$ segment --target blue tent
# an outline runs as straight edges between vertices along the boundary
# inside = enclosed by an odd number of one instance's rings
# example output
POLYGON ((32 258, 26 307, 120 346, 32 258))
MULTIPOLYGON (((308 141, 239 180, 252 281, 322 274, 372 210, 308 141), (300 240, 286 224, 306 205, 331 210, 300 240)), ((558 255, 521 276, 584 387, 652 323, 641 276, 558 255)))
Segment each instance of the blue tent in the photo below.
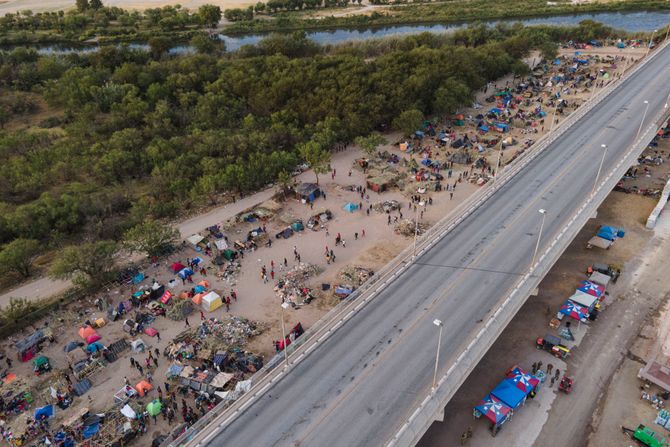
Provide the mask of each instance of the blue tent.
POLYGON ((556 65, 561 65, 561 60, 558 58, 554 60, 553 64, 556 65))
POLYGON ((504 123, 495 123, 494 126, 498 131, 507 132, 509 131, 509 125, 508 125, 504 123))
POLYGON ((445 132, 440 132, 438 136, 438 139, 441 140, 445 140, 447 137, 445 132))
POLYGON ((195 286, 194 290, 197 295, 197 293, 201 293, 205 291, 206 291, 206 289, 205 287, 201 285, 196 285, 198 286, 195 286))
POLYGON ((104 349, 104 347, 100 342, 96 341, 96 342, 90 344, 86 347, 86 351, 90 353, 94 353, 100 351, 104 349))
POLYGON ((100 423, 96 423, 85 427, 82 432, 84 439, 87 439, 92 437, 98 433, 100 429, 100 423))
POLYGON ((498 115, 500 115, 502 112, 502 110, 498 108, 491 108, 488 113, 492 113, 498 115))
POLYGON ((487 132, 489 131, 489 127, 485 125, 482 125, 477 128, 483 132, 487 132))
POLYGON ((203 259, 199 257, 196 257, 192 259, 192 263, 195 265, 199 265, 203 260, 203 259))
POLYGON ((358 209, 358 205, 355 204, 351 202, 348 202, 348 203, 344 205, 343 209, 348 212, 352 213, 358 209))
POLYGON ((191 269, 187 268, 183 268, 178 274, 182 279, 186 279, 188 276, 192 276, 194 273, 191 269))
POLYGON ((430 159, 426 158, 428 159, 424 159, 420 162, 425 166, 430 166, 432 162, 431 159, 430 159))
POLYGON ((513 383, 509 380, 506 379, 501 382, 490 394, 499 399, 508 406, 513 409, 516 409, 524 403, 526 397, 526 393, 520 389, 513 383))
POLYGON ((145 275, 143 273, 139 273, 135 276, 134 276, 132 280, 133 284, 137 284, 141 282, 145 279, 145 275))
POLYGON ((618 42, 616 45, 617 48, 621 49, 625 48, 625 43, 622 42, 618 42))
POLYGON ((415 134, 416 137, 419 138, 424 138, 425 134, 423 131, 416 131, 415 134))
POLYGON ((624 233, 624 229, 619 229, 615 227, 609 226, 602 226, 598 231, 597 236, 608 240, 613 241, 619 237, 623 237, 624 233))
POLYGON ((47 406, 40 407, 35 409, 34 415, 34 419, 36 420, 40 420, 50 418, 54 416, 54 409, 53 405, 45 405, 47 406))

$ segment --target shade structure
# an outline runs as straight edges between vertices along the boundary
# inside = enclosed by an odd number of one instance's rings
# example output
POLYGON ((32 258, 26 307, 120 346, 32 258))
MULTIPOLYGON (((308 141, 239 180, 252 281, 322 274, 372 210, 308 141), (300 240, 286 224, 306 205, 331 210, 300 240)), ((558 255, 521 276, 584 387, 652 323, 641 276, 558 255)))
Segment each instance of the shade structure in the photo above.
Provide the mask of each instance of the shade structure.
POLYGON ((222 306, 223 304, 220 294, 219 296, 215 291, 211 291, 204 296, 203 295, 202 302, 202 308, 206 311, 211 312, 222 306))
POLYGON ((174 272, 172 273, 177 273, 186 267, 181 263, 179 262, 174 262, 170 267, 170 269, 174 272))
POLYGON ((492 395, 500 400, 512 409, 515 409, 522 405, 527 395, 525 392, 520 389, 513 383, 506 379, 499 383, 490 394, 492 395))
POLYGON ((578 305, 582 306, 586 308, 590 311, 594 306, 598 299, 597 297, 584 292, 577 289, 575 293, 568 299, 572 302, 578 305))
POLYGON ((538 378, 522 369, 516 365, 508 374, 506 378, 518 388, 527 394, 528 394, 541 382, 538 378))
POLYGON ((193 270, 192 270, 188 268, 183 268, 185 269, 180 270, 178 274, 182 279, 186 279, 188 277, 193 275, 194 274, 193 270))
POLYGON ((588 314, 588 309, 585 307, 575 303, 571 300, 567 300, 561 308, 559 312, 567 316, 577 320, 581 320, 585 318, 588 314))
POLYGON ((151 416, 155 416, 161 413, 162 406, 161 402, 157 399, 151 402, 146 406, 146 410, 151 416))
POLYGON ((35 409, 34 415, 34 419, 39 421, 45 419, 50 418, 54 416, 54 409, 53 405, 45 405, 47 406, 40 407, 35 409))
POLYGON ((587 293, 598 298, 599 298, 604 294, 605 287, 599 284, 586 280, 581 282, 577 290, 582 292, 587 293))
POLYGON ((489 394, 475 407, 475 410, 488 419, 496 425, 500 425, 505 422, 511 413, 512 409, 494 396, 489 394))

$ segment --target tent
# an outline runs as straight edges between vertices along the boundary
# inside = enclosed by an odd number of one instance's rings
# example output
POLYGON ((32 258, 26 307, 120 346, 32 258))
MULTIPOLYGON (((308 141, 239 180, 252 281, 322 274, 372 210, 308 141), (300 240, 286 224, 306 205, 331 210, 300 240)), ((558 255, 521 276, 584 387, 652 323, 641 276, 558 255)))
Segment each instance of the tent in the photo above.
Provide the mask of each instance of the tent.
POLYGON ((104 346, 98 341, 97 341, 90 344, 86 347, 86 351, 90 353, 95 353, 104 349, 104 346))
POLYGON ((40 350, 40 345, 47 337, 45 330, 39 329, 27 337, 15 343, 15 346, 18 352, 20 359, 24 362, 29 360, 40 350))
POLYGON ((507 375, 507 380, 514 384, 518 388, 527 394, 528 394, 541 382, 538 378, 530 374, 521 368, 516 366, 511 369, 507 375))
POLYGON ((204 279, 199 282, 198 283, 199 286, 204 286, 202 287, 208 288, 210 287, 210 283, 206 280, 205 281, 204 279))
POLYGON ((589 280, 590 282, 602 285, 603 287, 607 287, 608 284, 611 279, 611 277, 605 274, 598 272, 594 272, 590 275, 589 280))
POLYGON ((205 287, 201 285, 196 285, 194 289, 194 292, 198 294, 202 293, 206 291, 206 287, 205 287))
POLYGON ((138 393, 141 397, 144 397, 146 393, 147 393, 153 389, 153 386, 147 381, 145 380, 141 380, 135 387, 138 393))
POLYGON ((502 110, 498 108, 491 108, 488 113, 491 114, 500 115, 502 112, 502 110))
POLYGON ((68 353, 76 349, 81 346, 83 346, 83 343, 79 342, 71 341, 64 347, 64 352, 68 353))
POLYGON ((562 314, 577 320, 581 320, 586 318, 588 314, 588 309, 573 302, 574 301, 567 300, 566 301, 561 308, 559 312, 562 314))
POLYGON ((512 409, 515 409, 521 406, 525 401, 527 394, 519 388, 512 382, 508 380, 504 380, 498 384, 499 385, 490 393, 512 409))
POLYGON ((84 427, 82 433, 85 440, 94 436, 99 432, 100 428, 100 422, 94 424, 84 427))
POLYGON ((414 137, 421 139, 425 137, 425 133, 422 131, 415 131, 414 135, 416 136, 414 137))
POLYGON ((610 226, 603 226, 597 231, 597 236, 610 241, 613 241, 618 238, 623 238, 625 233, 623 229, 618 228, 610 226))
POLYGON ((173 295, 170 291, 165 291, 165 293, 161 296, 160 301, 160 302, 164 304, 168 304, 173 295))
POLYGON ((193 275, 194 274, 193 270, 192 270, 188 268, 185 268, 180 271, 179 271, 178 275, 183 279, 185 279, 188 277, 193 275))
POLYGON ((85 340, 89 337, 93 335, 97 335, 97 332, 92 327, 87 325, 87 326, 83 327, 79 329, 78 333, 81 338, 85 340))
POLYGON ((88 336, 85 340, 86 343, 89 344, 89 345, 98 341, 101 340, 101 336, 99 334, 95 333, 93 334, 88 336))
POLYGON ((476 412, 490 420, 494 425, 502 425, 508 418, 512 409, 494 396, 489 394, 474 408, 476 412))
POLYGON ((421 163, 422 164, 425 166, 430 166, 432 162, 432 160, 428 158, 426 158, 422 160, 421 163))
POLYGON ((507 124, 503 123, 495 123, 494 126, 495 130, 499 132, 507 132, 509 131, 509 127, 507 124))
POLYGON ((568 298, 570 301, 580 306, 587 308, 590 312, 598 301, 598 298, 594 296, 579 290, 576 290, 574 294, 568 298))
POLYGON ((178 262, 174 262, 170 267, 170 268, 175 274, 179 272, 181 270, 185 268, 185 267, 182 263, 178 262))
POLYGON ((215 245, 218 250, 222 251, 228 248, 228 244, 226 240, 224 239, 220 239, 215 241, 215 245))
POLYGON ((303 200, 307 202, 312 202, 322 194, 318 185, 314 183, 302 183, 296 187, 296 195, 298 199, 303 200))
POLYGON ((213 291, 208 292, 202 299, 202 308, 206 311, 211 312, 222 306, 222 300, 220 295, 213 291))
POLYGON ((351 202, 349 202, 343 206, 343 209, 348 212, 352 213, 358 209, 358 205, 355 204, 351 202))
POLYGON ((147 348, 146 349, 146 344, 144 343, 142 339, 138 338, 139 339, 133 340, 131 342, 131 351, 135 353, 138 353, 145 352, 147 348))
POLYGON ((151 416, 155 416, 161 413, 162 406, 161 402, 157 399, 156 399, 146 405, 146 410, 151 416))
POLYGON ((34 415, 34 419, 39 421, 45 419, 54 417, 54 406, 52 405, 45 405, 47 406, 40 407, 35 409, 34 415))
POLYGON ((605 287, 599 284, 586 280, 581 282, 577 290, 594 296, 600 298, 604 293, 605 287))
POLYGON ((191 301, 197 306, 201 305, 202 301, 203 294, 202 293, 198 293, 191 298, 191 301))

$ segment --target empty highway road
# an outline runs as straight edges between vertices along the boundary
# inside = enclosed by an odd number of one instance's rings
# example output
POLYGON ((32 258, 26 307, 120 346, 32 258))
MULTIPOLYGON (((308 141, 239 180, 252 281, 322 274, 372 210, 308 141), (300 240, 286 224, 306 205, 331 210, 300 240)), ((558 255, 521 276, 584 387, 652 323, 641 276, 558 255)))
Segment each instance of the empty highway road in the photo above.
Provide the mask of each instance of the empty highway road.
POLYGON ((627 80, 499 190, 485 203, 421 256, 359 312, 351 318, 227 425, 217 432, 198 436, 200 444, 239 446, 378 446, 387 443, 431 389, 438 332, 432 321, 437 318, 444 322, 441 354, 440 374, 444 374, 489 317, 493 308, 504 298, 528 269, 538 236, 541 218, 538 209, 547 210, 539 251, 548 245, 591 192, 605 143, 608 149, 602 173, 610 171, 633 142, 645 110, 644 100, 650 101, 647 122, 663 108, 669 89, 670 49, 666 47, 649 63, 627 80))

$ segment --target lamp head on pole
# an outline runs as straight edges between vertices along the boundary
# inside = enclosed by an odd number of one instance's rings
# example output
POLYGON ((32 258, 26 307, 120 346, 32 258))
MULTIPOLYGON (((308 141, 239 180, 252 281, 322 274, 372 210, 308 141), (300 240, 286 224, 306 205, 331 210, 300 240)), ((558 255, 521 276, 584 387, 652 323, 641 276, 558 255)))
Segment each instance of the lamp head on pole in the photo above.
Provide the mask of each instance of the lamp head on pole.
POLYGON ((543 215, 546 214, 546 210, 544 209, 539 209, 538 212, 543 215))
POLYGON ((601 144, 601 146, 603 149, 607 148, 607 145, 605 144, 601 144))
POLYGON ((281 307, 285 310, 289 308, 290 306, 287 302, 283 302, 281 305, 281 307))
POLYGON ((650 101, 646 100, 645 99, 644 104, 649 104, 649 102, 650 101))
POLYGON ((433 324, 438 327, 444 326, 443 325, 443 324, 441 320, 437 319, 436 318, 433 322, 433 324))

